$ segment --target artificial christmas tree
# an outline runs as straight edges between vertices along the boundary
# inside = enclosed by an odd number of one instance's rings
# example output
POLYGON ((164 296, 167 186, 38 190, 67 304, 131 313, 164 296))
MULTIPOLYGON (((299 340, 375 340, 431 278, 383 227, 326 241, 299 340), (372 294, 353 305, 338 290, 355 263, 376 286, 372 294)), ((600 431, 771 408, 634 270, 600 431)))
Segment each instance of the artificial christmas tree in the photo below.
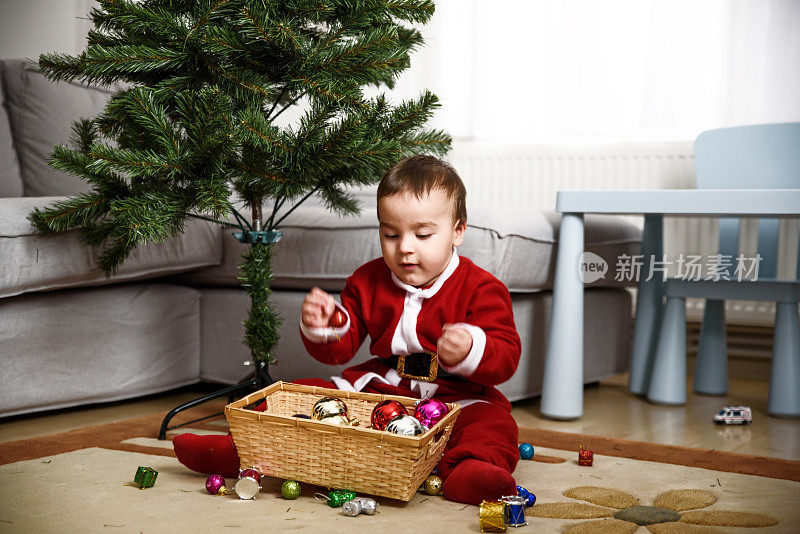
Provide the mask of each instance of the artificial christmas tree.
POLYGON ((84 178, 91 190, 32 213, 30 219, 42 234, 81 229, 88 244, 104 247, 98 265, 107 274, 113 273, 137 245, 161 241, 181 233, 188 218, 198 218, 237 229, 236 238, 250 245, 241 268, 241 282, 252 300, 243 340, 250 349, 256 370, 253 384, 261 388, 271 381, 268 370, 281 319, 270 307, 271 255, 285 217, 314 194, 322 198, 328 208, 344 215, 359 212, 351 188, 376 183, 387 168, 403 156, 421 152, 444 154, 451 142, 444 132, 424 128, 437 104, 436 96, 425 90, 418 99, 392 106, 384 95, 366 97, 366 86, 392 87, 399 73, 409 66, 409 54, 423 42, 419 31, 403 24, 425 23, 435 11, 432 0, 102 0, 90 15, 95 27, 89 32, 87 49, 79 55, 42 54, 39 68, 49 79, 104 84, 124 82, 128 87, 114 96, 99 116, 76 122, 73 147, 56 146, 50 165, 84 178), (294 106, 303 112, 295 123, 280 125, 275 120, 294 106), (250 212, 249 219, 240 213, 242 206, 250 212))

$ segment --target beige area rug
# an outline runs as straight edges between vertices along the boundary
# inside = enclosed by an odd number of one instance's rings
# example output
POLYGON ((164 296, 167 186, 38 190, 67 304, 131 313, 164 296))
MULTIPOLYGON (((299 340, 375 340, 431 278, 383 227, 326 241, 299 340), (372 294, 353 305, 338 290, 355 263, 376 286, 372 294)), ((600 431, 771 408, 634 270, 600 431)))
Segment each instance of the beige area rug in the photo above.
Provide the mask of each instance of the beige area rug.
MULTIPOLYGON (((265 479, 264 488, 255 501, 243 501, 234 496, 211 496, 204 490, 205 476, 190 472, 176 461, 170 443, 154 439, 161 417, 153 415, 13 442, 0 443, 0 532, 47 533, 87 533, 276 532, 441 533, 480 532, 478 508, 419 493, 408 503, 378 497, 379 512, 373 516, 348 517, 313 497, 323 488, 304 484, 300 499, 289 501, 280 497, 280 479, 265 479), (155 486, 141 491, 132 484, 138 466, 149 466, 159 472, 155 486)), ((526 428, 520 428, 520 438, 536 446, 535 461, 520 461, 514 475, 518 483, 537 495, 537 505, 527 510, 529 525, 509 532, 637 532, 641 533, 748 532, 800 532, 800 462, 659 445, 526 428), (675 520, 646 527, 611 517, 622 509, 648 515, 653 504, 670 509, 675 520), (595 449, 593 467, 577 466, 577 444, 595 449)), ((223 417, 198 423, 177 432, 224 433, 228 430, 223 417)), ((194 409, 193 416, 212 414, 221 404, 194 409)))
MULTIPOLYGON (((153 447, 153 454, 92 447, 35 459, 0 465, 0 532, 40 533, 59 532, 145 533, 178 532, 255 532, 418 533, 480 532, 477 507, 454 503, 419 493, 408 503, 378 497, 379 514, 350 518, 313 497, 320 488, 305 484, 300 498, 289 502, 280 496, 280 479, 267 479, 256 501, 243 501, 233 496, 211 496, 204 489, 205 477, 185 470, 177 461, 153 447), (142 490, 130 485, 139 465, 152 467, 159 473, 154 487, 142 490)), ((521 461, 515 473, 518 482, 538 495, 537 506, 528 510, 528 526, 510 532, 562 532, 571 527, 596 528, 598 519, 579 519, 582 515, 568 515, 566 519, 534 517, 532 512, 553 504, 568 503, 614 511, 565 494, 572 488, 597 487, 625 492, 644 505, 652 504, 659 495, 670 490, 703 490, 715 498, 703 511, 739 511, 770 515, 778 525, 764 528, 702 527, 680 523, 661 523, 662 532, 797 532, 800 524, 800 482, 600 455, 595 454, 594 467, 577 466, 574 453, 538 447, 537 454, 566 460, 560 463, 521 461)), ((648 532, 642 527, 620 521, 627 528, 613 531, 615 520, 605 520, 598 532, 648 532)), ((136 447, 144 447, 151 443, 148 437, 139 439, 136 447)))

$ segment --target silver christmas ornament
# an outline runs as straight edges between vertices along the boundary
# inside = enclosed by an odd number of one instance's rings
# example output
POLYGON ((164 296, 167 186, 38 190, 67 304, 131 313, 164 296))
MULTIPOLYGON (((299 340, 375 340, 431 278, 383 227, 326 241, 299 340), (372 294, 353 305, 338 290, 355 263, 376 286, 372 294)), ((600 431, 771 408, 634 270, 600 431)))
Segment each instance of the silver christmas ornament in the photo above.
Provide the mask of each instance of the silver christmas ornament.
POLYGON ((345 502, 342 507, 344 515, 354 517, 362 513, 368 515, 372 515, 376 512, 377 505, 376 501, 372 499, 364 497, 358 497, 350 501, 345 502))
POLYGON ((413 436, 422 434, 426 431, 423 426, 415 417, 408 415, 399 415, 391 420, 386 427, 386 431, 400 435, 413 436))

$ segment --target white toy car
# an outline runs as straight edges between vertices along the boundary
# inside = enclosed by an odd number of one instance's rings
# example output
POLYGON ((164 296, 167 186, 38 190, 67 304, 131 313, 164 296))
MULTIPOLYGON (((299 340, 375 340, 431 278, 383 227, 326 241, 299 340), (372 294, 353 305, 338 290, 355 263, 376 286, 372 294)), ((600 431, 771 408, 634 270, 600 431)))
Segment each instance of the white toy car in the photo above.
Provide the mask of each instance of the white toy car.
POLYGON ((744 406, 725 406, 719 413, 714 415, 714 422, 720 424, 750 424, 752 420, 752 415, 750 407, 744 406))

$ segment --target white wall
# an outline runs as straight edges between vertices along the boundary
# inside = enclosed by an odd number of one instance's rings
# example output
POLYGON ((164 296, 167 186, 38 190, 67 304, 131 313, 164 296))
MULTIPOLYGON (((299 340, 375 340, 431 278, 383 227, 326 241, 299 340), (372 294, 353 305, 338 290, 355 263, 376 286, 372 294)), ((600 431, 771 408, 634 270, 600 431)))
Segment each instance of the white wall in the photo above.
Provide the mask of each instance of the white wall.
POLYGON ((93 4, 92 0, 0 0, 0 58, 28 58, 36 61, 41 53, 56 52, 77 54, 85 48, 85 39, 91 25, 87 18, 93 4))

